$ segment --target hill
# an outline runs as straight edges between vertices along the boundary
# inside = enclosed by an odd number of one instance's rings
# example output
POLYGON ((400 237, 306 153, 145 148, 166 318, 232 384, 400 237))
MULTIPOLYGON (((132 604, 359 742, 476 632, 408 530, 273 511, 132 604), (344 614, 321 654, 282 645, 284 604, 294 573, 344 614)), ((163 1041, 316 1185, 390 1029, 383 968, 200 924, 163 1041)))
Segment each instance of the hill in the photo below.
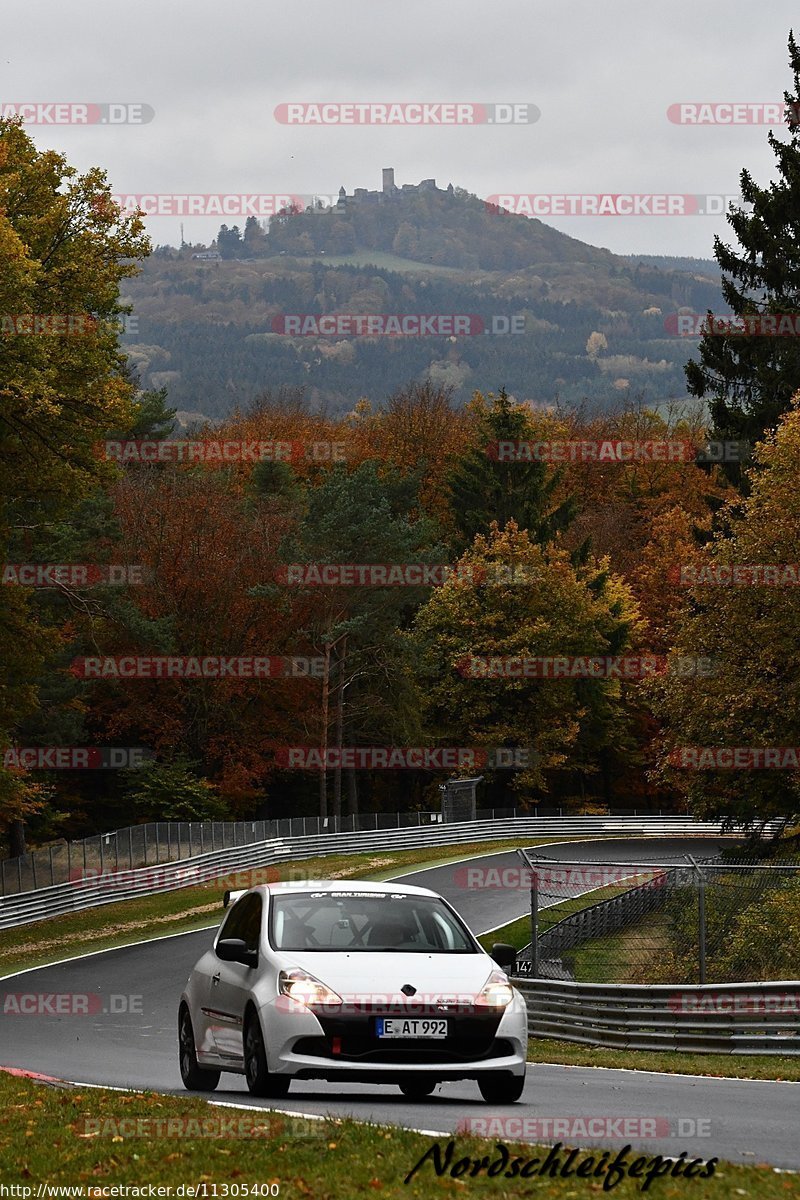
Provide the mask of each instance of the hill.
POLYGON ((126 291, 136 319, 124 342, 144 386, 167 386, 172 405, 217 418, 248 404, 269 388, 296 387, 333 412, 347 410, 363 394, 378 402, 409 381, 428 377, 453 386, 459 398, 505 386, 511 394, 543 404, 588 401, 604 406, 632 389, 654 404, 685 396, 683 366, 693 344, 670 333, 667 318, 681 306, 697 312, 719 307, 718 277, 700 260, 685 260, 688 270, 662 266, 640 256, 621 257, 571 238, 535 219, 504 213, 458 188, 438 189, 432 180, 416 186, 343 195, 333 208, 288 211, 272 219, 267 231, 251 218, 244 232, 222 226, 215 246, 220 258, 196 259, 200 247, 159 248, 126 291), (434 336, 357 335, 341 328, 332 336, 296 332, 287 316, 342 314, 467 314, 470 333, 453 333, 445 321, 434 336))

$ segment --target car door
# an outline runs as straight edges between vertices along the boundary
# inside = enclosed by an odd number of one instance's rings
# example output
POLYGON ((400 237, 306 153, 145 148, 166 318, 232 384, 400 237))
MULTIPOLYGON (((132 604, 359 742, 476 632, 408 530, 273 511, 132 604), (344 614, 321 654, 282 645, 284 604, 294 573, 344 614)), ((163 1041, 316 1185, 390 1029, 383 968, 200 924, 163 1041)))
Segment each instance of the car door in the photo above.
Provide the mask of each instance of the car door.
MULTIPOLYGON (((249 992, 255 982, 259 968, 240 963, 224 961, 216 956, 212 970, 206 1011, 216 1052, 222 1060, 241 1065, 243 1057, 242 1031, 244 1010, 249 992)), ((240 938, 246 943, 248 949, 258 952, 260 948, 263 913, 263 902, 260 893, 250 892, 241 898, 234 906, 220 932, 218 940, 240 938)))

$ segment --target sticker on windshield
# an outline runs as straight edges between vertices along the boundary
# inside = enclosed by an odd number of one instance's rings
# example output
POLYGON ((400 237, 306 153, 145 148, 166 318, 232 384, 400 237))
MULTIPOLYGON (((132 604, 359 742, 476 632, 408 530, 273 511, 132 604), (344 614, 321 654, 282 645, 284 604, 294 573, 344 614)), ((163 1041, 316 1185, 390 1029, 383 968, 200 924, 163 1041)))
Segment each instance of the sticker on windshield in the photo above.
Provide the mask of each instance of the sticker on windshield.
POLYGON ((382 893, 378 893, 371 891, 353 891, 341 892, 340 891, 327 893, 327 894, 334 898, 378 898, 385 899, 389 898, 390 894, 382 893))

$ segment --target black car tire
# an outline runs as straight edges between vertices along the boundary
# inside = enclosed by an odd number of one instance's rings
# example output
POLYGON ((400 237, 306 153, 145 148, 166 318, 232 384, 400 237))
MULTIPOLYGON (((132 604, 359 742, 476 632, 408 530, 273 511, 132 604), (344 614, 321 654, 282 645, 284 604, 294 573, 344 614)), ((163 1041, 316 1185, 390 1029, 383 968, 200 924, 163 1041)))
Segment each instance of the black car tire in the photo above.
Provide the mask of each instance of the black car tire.
POLYGON ((193 1028, 188 1008, 182 1004, 179 1013, 178 1033, 179 1037, 179 1055, 181 1078, 186 1089, 194 1091, 214 1091, 219 1083, 221 1071, 202 1067, 198 1063, 193 1028))
POLYGON ((261 1025, 256 1012, 251 1009, 246 1015, 243 1036, 243 1047, 246 1082, 251 1094, 258 1097, 281 1098, 287 1096, 291 1079, 287 1076, 276 1076, 268 1071, 266 1053, 261 1025))

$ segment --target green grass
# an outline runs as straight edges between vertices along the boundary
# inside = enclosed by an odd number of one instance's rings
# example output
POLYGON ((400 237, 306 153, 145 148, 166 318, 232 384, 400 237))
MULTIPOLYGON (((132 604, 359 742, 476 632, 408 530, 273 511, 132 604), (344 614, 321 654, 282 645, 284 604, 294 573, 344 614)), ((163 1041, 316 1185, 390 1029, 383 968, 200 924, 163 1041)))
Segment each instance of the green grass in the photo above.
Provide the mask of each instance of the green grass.
MULTIPOLYGON (((0 949, 0 976, 89 951, 110 948, 149 938, 199 929, 217 924, 222 916, 222 894, 226 887, 248 887, 247 878, 233 878, 122 902, 109 904, 3 931, 0 949)), ((298 878, 302 875, 318 878, 360 878, 380 880, 416 867, 432 867, 473 855, 501 852, 521 847, 547 843, 553 839, 520 838, 500 841, 486 841, 460 845, 454 855, 443 856, 442 847, 421 847, 403 851, 321 856, 279 864, 262 870, 261 881, 298 878)))
MULTIPOLYGON (((494 1200, 509 1200, 527 1195, 560 1200, 603 1194, 599 1180, 544 1178, 528 1180, 444 1175, 439 1180, 428 1163, 406 1185, 403 1181, 435 1141, 430 1137, 398 1129, 358 1124, 348 1120, 298 1121, 261 1110, 216 1109, 193 1095, 122 1094, 101 1089, 61 1089, 0 1072, 0 1183, 28 1187, 34 1197, 39 1183, 84 1187, 84 1197, 97 1198, 114 1185, 207 1185, 206 1196, 223 1195, 222 1185, 234 1186, 278 1184, 281 1200, 351 1200, 355 1197, 406 1198, 472 1196, 494 1200), (242 1120, 255 1134, 245 1138, 181 1135, 220 1120, 242 1120)), ((742 1196, 760 1200, 784 1200, 797 1193, 797 1178, 762 1167, 721 1163, 712 1179, 656 1179, 646 1194, 664 1200, 731 1200, 742 1196)), ((458 1135, 451 1163, 464 1156, 497 1158, 497 1139, 486 1140, 458 1135)), ((620 1200, 642 1195, 642 1180, 624 1179, 612 1192, 620 1200)), ((506 1142, 512 1154, 543 1160, 548 1148, 506 1142)), ((591 1154, 596 1163, 601 1152, 587 1149, 575 1162, 591 1154)), ((449 1138, 444 1135, 436 1139, 444 1154, 449 1138)), ((704 1153, 713 1157, 713 1144, 704 1153)))
POLYGON ((477 939, 485 950, 490 951, 492 946, 495 942, 505 943, 520 949, 531 942, 531 930, 530 915, 526 914, 518 919, 490 933, 482 935, 477 939))
POLYGON ((632 975, 641 965, 643 960, 659 950, 668 948, 668 918, 664 912, 655 912, 616 934, 590 941, 570 952, 569 957, 576 980, 583 982, 634 982, 632 975))
POLYGON ((530 1038, 529 1043, 529 1061, 566 1065, 631 1069, 668 1073, 771 1080, 800 1081, 800 1056, 695 1053, 663 1050, 649 1051, 587 1046, 565 1041, 530 1038))
MULTIPOLYGON (((571 898, 540 911, 539 933, 545 932, 559 921, 572 914, 628 890, 629 885, 605 885, 582 896, 571 898)), ((493 942, 504 942, 520 949, 531 942, 530 914, 526 914, 489 934, 483 935, 478 939, 486 950, 490 950, 493 942)))

